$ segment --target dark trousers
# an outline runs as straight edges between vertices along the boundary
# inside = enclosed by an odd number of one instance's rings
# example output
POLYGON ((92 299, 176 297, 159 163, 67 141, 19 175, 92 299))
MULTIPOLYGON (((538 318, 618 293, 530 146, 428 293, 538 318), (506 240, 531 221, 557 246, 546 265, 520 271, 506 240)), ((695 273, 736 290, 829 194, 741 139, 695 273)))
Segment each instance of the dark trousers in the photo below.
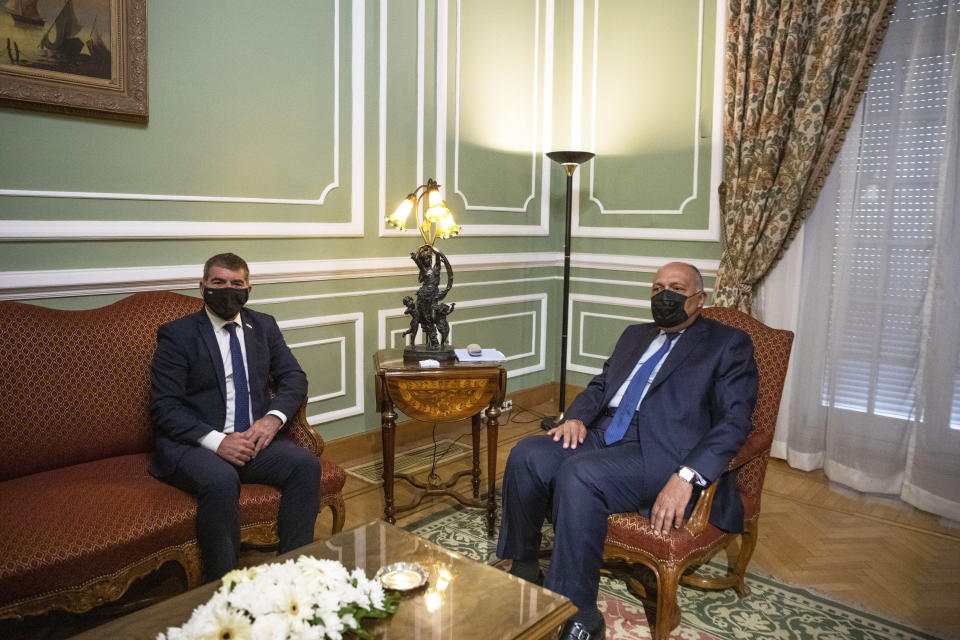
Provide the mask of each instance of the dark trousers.
POLYGON ((645 478, 643 455, 636 420, 631 423, 623 440, 610 446, 604 443, 604 431, 612 418, 602 416, 587 432, 586 440, 575 449, 565 449, 549 435, 527 437, 510 451, 503 479, 503 512, 497 553, 499 557, 527 561, 537 559, 541 540, 541 529, 549 508, 555 536, 551 562, 544 586, 569 598, 580 609, 596 608, 604 542, 608 516, 613 513, 637 511, 650 508, 668 478, 645 478))
POLYGON ((322 473, 320 461, 314 454, 287 440, 274 440, 243 467, 235 467, 214 452, 201 446, 194 447, 182 457, 174 474, 163 480, 196 496, 198 501, 197 524, 198 538, 206 581, 216 580, 235 568, 240 544, 240 532, 238 503, 241 483, 267 484, 278 488, 282 494, 278 519, 280 554, 312 542, 315 521, 318 516, 322 473))

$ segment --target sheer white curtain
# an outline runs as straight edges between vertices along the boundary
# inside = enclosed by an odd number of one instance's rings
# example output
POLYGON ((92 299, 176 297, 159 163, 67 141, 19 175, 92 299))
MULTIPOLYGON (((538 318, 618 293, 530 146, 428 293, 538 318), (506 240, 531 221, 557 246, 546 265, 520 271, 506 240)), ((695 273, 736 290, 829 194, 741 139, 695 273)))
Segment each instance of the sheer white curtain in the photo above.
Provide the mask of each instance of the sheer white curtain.
POLYGON ((960 521, 960 187, 960 0, 900 0, 854 122, 815 208, 805 224, 804 235, 764 284, 759 306, 765 322, 798 332, 774 450, 796 468, 823 468, 831 479, 863 491, 893 494, 923 509, 960 521))

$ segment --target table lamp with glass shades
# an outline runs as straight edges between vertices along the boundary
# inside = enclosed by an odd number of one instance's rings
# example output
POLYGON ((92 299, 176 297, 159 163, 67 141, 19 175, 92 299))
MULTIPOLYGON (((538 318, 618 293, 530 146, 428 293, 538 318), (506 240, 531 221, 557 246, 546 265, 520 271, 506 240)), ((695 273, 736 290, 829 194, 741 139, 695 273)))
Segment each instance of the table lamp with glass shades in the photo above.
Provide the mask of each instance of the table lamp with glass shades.
POLYGON ((433 246, 438 238, 450 238, 460 233, 461 227, 455 223, 453 215, 442 198, 437 182, 431 178, 424 184, 419 186, 403 200, 394 212, 386 217, 387 224, 404 231, 412 211, 416 214, 417 227, 424 244, 409 255, 419 269, 418 280, 420 284, 415 297, 404 296, 405 314, 410 316, 410 328, 403 333, 404 337, 409 335, 409 341, 404 350, 404 361, 435 360, 439 362, 452 362, 456 360, 455 352, 447 342, 449 331, 447 316, 453 312, 455 304, 442 302, 453 286, 453 270, 446 256, 433 246), (443 269, 447 273, 444 289, 439 288, 443 269), (423 344, 415 344, 418 331, 422 332, 423 344))

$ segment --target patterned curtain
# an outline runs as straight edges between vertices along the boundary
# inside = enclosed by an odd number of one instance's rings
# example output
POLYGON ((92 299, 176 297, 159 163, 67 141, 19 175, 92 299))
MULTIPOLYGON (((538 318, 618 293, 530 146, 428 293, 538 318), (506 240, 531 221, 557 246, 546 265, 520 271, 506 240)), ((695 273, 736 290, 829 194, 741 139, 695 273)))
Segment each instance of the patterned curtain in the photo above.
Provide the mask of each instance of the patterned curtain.
POLYGON ((812 208, 849 127, 895 5, 895 0, 729 0, 725 55, 723 181, 719 190, 724 241, 724 249, 715 285, 715 306, 733 306, 750 314, 755 287, 778 262, 812 208))

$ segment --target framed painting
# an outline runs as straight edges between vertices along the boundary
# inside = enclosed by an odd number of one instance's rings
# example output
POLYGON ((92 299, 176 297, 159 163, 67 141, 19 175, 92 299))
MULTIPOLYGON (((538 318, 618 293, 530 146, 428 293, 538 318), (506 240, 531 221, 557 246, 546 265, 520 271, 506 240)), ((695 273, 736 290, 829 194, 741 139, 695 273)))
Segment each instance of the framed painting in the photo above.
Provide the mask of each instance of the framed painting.
POLYGON ((146 0, 0 0, 0 105, 143 122, 148 120, 147 52, 146 31, 146 0))

